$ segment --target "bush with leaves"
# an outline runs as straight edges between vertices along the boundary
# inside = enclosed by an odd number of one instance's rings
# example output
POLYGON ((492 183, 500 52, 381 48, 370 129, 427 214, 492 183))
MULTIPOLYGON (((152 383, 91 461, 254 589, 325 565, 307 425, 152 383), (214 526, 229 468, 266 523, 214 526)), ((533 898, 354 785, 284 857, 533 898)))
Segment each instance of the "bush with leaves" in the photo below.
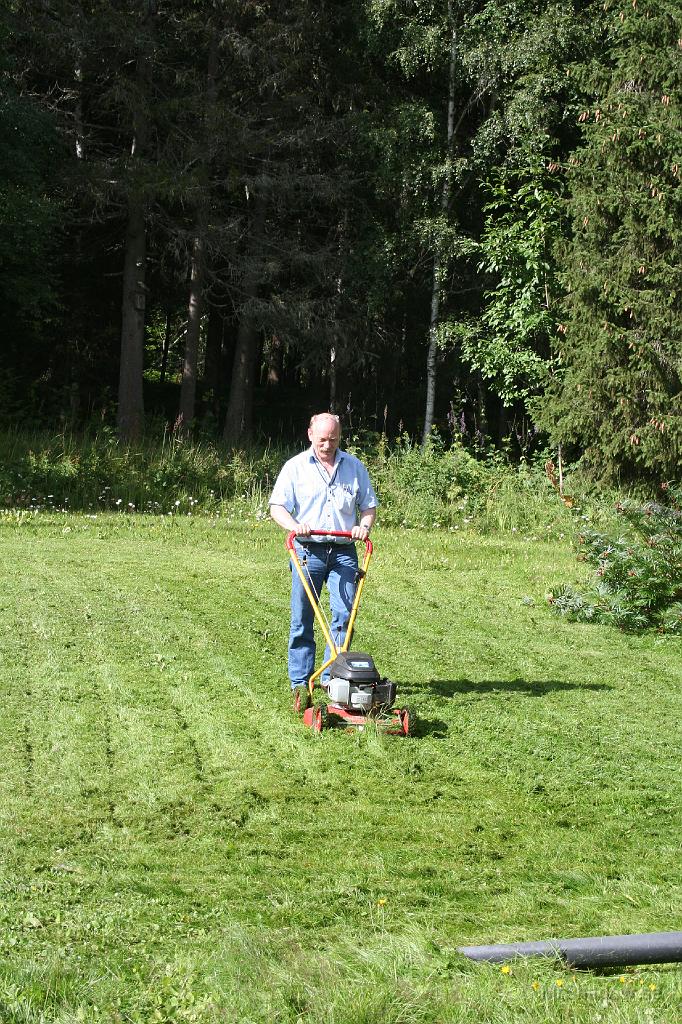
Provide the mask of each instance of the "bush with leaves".
POLYGON ((664 632, 682 635, 682 486, 668 488, 666 504, 650 502, 643 505, 632 502, 619 503, 615 508, 625 528, 618 538, 596 531, 585 530, 579 538, 580 558, 596 569, 596 581, 585 594, 565 585, 548 599, 559 613, 577 621, 596 622, 615 625, 625 630, 636 631, 654 627, 664 632))

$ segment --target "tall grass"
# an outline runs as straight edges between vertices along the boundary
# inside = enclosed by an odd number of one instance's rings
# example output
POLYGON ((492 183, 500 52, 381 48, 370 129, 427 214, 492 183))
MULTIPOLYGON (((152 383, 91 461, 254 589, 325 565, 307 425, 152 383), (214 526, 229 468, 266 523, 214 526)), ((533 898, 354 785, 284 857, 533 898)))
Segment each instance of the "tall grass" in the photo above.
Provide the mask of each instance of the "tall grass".
MULTIPOLYGON (((7 431, 0 433, 0 507, 41 510, 66 509, 90 512, 110 510, 143 512, 154 514, 216 512, 236 502, 258 518, 266 517, 268 496, 281 465, 295 451, 269 445, 235 450, 211 441, 192 441, 167 431, 160 440, 147 439, 133 446, 119 445, 113 432, 105 428, 97 432, 80 434, 7 431)), ((436 437, 424 451, 405 436, 390 444, 383 435, 347 438, 343 446, 366 461, 380 498, 382 524, 391 527, 459 530, 469 527, 484 533, 501 532, 528 535, 560 535, 571 530, 571 518, 545 479, 542 462, 513 465, 499 453, 476 458, 460 444, 445 445, 436 437)))
POLYGON ((155 513, 211 511, 236 498, 257 503, 264 501, 285 456, 271 447, 249 450, 228 450, 214 443, 189 440, 167 431, 159 441, 146 439, 138 444, 125 446, 118 443, 113 432, 105 428, 95 433, 76 434, 8 431, 0 434, 0 503, 5 507, 44 509, 61 508, 84 511, 101 509, 155 513))

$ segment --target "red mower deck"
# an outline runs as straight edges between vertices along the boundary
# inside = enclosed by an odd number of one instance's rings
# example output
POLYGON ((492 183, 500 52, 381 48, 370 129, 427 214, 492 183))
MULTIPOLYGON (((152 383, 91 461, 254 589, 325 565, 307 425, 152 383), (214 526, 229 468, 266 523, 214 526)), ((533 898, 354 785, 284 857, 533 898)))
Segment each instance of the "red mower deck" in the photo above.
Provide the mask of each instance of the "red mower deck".
POLYGON ((380 714, 369 714, 357 713, 332 703, 311 705, 303 712, 303 719, 304 723, 318 733, 327 728, 351 728, 363 730, 369 726, 373 726, 379 731, 386 734, 408 736, 410 725, 410 712, 408 708, 396 709, 380 714))

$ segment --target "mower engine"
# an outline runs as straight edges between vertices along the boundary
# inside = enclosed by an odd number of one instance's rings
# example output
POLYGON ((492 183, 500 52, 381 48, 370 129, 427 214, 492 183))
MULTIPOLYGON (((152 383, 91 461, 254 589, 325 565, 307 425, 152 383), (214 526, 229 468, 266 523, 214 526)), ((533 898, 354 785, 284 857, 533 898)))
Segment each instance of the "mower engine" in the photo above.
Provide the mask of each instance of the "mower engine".
POLYGON ((371 656, 363 652, 340 652, 330 666, 330 677, 326 687, 331 702, 341 707, 361 713, 366 714, 374 710, 389 710, 395 701, 397 687, 395 683, 380 677, 371 656))

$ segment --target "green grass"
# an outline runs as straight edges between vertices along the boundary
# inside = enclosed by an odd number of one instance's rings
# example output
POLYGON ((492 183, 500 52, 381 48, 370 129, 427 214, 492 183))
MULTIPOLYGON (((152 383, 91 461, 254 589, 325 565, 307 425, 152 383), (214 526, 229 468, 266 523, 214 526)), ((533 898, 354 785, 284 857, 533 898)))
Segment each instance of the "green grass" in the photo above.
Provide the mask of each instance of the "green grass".
POLYGON ((36 515, 6 514, 0 526, 3 554, 0 742, 4 769, 0 777, 0 1021, 4 1024, 51 1022, 299 1022, 303 1024, 437 1024, 451 1022, 672 1022, 679 1017, 682 967, 672 966, 614 973, 572 972, 550 961, 513 966, 510 974, 460 958, 458 944, 675 929, 682 895, 679 867, 682 644, 673 638, 627 636, 605 627, 570 624, 551 615, 542 598, 552 584, 578 582, 580 569, 568 544, 447 533, 379 530, 356 636, 418 713, 418 735, 409 739, 331 732, 315 738, 290 712, 285 670, 289 574, 281 533, 268 523, 225 518, 36 515))

